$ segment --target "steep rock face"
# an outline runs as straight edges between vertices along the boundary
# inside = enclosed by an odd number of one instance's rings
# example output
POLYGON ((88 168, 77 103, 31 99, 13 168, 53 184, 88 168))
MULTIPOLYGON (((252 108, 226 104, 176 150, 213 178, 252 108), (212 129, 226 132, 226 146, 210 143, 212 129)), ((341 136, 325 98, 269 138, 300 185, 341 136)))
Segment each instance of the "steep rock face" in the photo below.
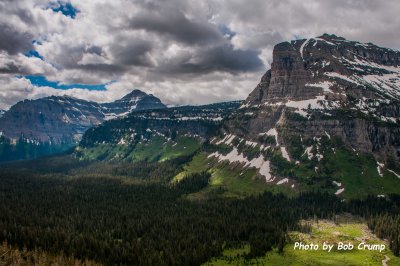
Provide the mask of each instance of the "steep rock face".
POLYGON ((255 141, 262 135, 274 128, 278 130, 278 141, 283 145, 296 135, 304 139, 312 139, 324 136, 337 137, 350 149, 374 155, 377 160, 382 161, 392 160, 398 163, 400 159, 400 52, 370 44, 365 44, 346 40, 340 37, 326 34, 317 38, 282 43, 275 46, 273 54, 273 63, 256 88, 248 97, 234 117, 225 124, 225 132, 255 141))
POLYGON ((0 130, 5 137, 12 139, 17 139, 22 138, 34 141, 45 142, 58 145, 61 144, 73 144, 78 142, 85 131, 89 128, 110 119, 123 116, 135 110, 154 109, 164 108, 166 107, 159 99, 138 90, 134 90, 129 94, 125 96, 121 99, 111 103, 100 104, 93 102, 82 100, 67 96, 53 96, 35 100, 27 100, 19 102, 10 108, 0 119, 0 130))
POLYGON ((51 142, 52 144, 71 143, 76 142, 84 132, 88 128, 93 125, 98 124, 105 120, 105 116, 100 105, 96 103, 65 96, 60 97, 52 96, 37 100, 27 100, 19 102, 10 108, 0 120, 0 128, 6 137, 13 139, 17 139, 21 137, 29 139, 36 140, 43 142, 51 142))

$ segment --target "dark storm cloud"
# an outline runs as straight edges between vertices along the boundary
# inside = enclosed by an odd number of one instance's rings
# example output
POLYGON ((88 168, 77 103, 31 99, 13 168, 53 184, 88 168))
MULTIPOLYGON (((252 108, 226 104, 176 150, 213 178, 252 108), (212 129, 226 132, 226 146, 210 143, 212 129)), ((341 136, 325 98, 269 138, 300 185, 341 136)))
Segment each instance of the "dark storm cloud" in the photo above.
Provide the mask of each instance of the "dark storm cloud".
POLYGON ((190 19, 181 11, 179 9, 162 6, 162 10, 158 10, 154 6, 152 10, 147 10, 138 14, 131 19, 129 24, 132 29, 142 29, 150 32, 154 32, 158 34, 167 35, 176 41, 188 44, 199 44, 219 42, 223 40, 223 36, 216 26, 205 21, 195 21, 194 19, 190 19))
POLYGON ((26 9, 17 9, 15 12, 19 19, 27 24, 33 25, 31 24, 35 23, 35 20, 31 11, 26 9))
POLYGON ((152 51, 153 45, 151 42, 142 40, 130 39, 124 39, 120 38, 122 39, 116 41, 116 44, 111 47, 111 52, 114 58, 116 63, 123 65, 138 66, 149 67, 154 65, 150 58, 150 52, 152 51))
POLYGON ((33 38, 32 34, 25 32, 21 32, 16 29, 11 25, 6 24, 2 23, 0 26, 0 49, 7 52, 12 55, 21 52, 26 52, 33 48, 32 42, 33 38))
POLYGON ((191 74, 189 73, 204 74, 214 72, 221 72, 238 73, 258 71, 262 69, 265 66, 259 57, 259 52, 254 50, 247 50, 235 49, 230 45, 222 45, 220 46, 200 49, 193 54, 189 56, 181 58, 179 62, 174 62, 174 67, 167 65, 162 66, 157 70, 164 73, 178 74, 183 73, 191 74))
POLYGON ((103 51, 102 47, 94 45, 87 47, 85 50, 86 53, 90 53, 94 54, 101 55, 103 51))
MULTIPOLYGON (((95 75, 97 71, 98 72, 102 72, 110 75, 114 74, 115 75, 121 74, 128 70, 126 67, 118 65, 112 64, 92 64, 88 63, 90 64, 81 65, 77 65, 75 69, 79 69, 87 71, 89 75, 90 74, 95 75)), ((81 82, 83 81, 78 81, 81 82)))
POLYGON ((0 67, 0 74, 23 74, 21 73, 20 72, 20 68, 13 62, 9 62, 4 65, 0 67))
POLYGON ((216 47, 206 52, 201 58, 202 65, 203 65, 209 68, 213 68, 220 71, 233 71, 242 72, 255 71, 260 70, 263 64, 259 57, 259 52, 252 50, 242 50, 238 49, 236 50, 230 45, 223 45, 225 46, 216 47))

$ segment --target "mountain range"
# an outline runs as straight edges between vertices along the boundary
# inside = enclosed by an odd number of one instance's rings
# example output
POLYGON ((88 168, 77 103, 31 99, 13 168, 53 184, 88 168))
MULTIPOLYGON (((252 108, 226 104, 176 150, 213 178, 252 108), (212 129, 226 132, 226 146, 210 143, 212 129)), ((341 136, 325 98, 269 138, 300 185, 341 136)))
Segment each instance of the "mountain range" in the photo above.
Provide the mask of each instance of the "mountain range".
MULTIPOLYGON (((215 134, 206 136, 189 135, 192 140, 203 144, 191 145, 198 151, 179 178, 194 171, 207 171, 213 174, 217 187, 225 189, 228 194, 243 192, 234 190, 245 180, 252 183, 250 190, 266 190, 275 189, 289 193, 295 193, 317 189, 345 197, 356 197, 369 194, 384 196, 388 193, 400 193, 400 52, 370 44, 352 41, 333 35, 325 34, 319 37, 280 43, 274 47, 272 68, 264 74, 259 84, 237 110, 225 117, 215 134)), ((173 144, 168 136, 189 136, 187 131, 168 126, 170 130, 168 134, 158 128, 159 124, 149 123, 149 118, 142 122, 137 122, 140 114, 133 114, 121 122, 109 121, 91 129, 85 134, 78 150, 82 158, 118 158, 126 160, 156 160, 169 158, 161 154, 163 150, 169 151, 173 144), (136 157, 139 149, 142 154, 153 153, 152 138, 142 132, 158 135, 157 145, 160 151, 157 156, 136 157), (145 130, 135 131, 139 126, 135 123, 146 123, 145 130)), ((177 119, 171 119, 177 123, 182 123, 177 119)))
POLYGON ((3 113, 0 117, 0 128, 1 136, 0 145, 6 146, 6 152, 0 152, 0 156, 1 160, 34 158, 41 155, 45 155, 65 150, 77 144, 86 130, 105 121, 119 117, 123 117, 131 112, 138 110, 153 109, 161 109, 166 107, 159 99, 152 95, 149 95, 139 90, 134 90, 122 98, 113 102, 100 104, 68 96, 52 96, 34 100, 26 100, 19 102, 3 113), (18 141, 22 145, 16 145, 18 141), (18 152, 16 147, 21 148, 18 152))
MULTIPOLYGON (((280 43, 274 47, 271 68, 262 77, 258 85, 243 102, 231 102, 200 106, 185 106, 168 108, 157 98, 137 90, 112 103, 99 104, 64 96, 22 101, 16 104, 0 118, 3 143, 5 138, 12 139, 22 138, 34 143, 38 142, 71 147, 80 141, 72 155, 81 160, 97 160, 139 162, 160 162, 184 156, 191 158, 182 172, 175 178, 179 180, 190 173, 209 172, 212 176, 210 186, 204 194, 220 193, 230 195, 243 195, 243 186, 247 187, 246 193, 257 191, 274 190, 290 194, 317 189, 345 197, 355 197, 371 194, 382 196, 400 191, 400 52, 371 44, 352 41, 333 35, 325 34, 319 37, 280 43)), ((35 157, 43 153, 30 156, 35 157)))
POLYGON ((189 156, 198 151, 205 142, 217 133, 224 119, 228 118, 240 105, 242 101, 236 101, 197 106, 184 106, 162 109, 137 111, 132 113, 127 116, 105 122, 88 130, 84 135, 79 145, 76 150, 78 157, 91 160, 96 159, 100 159, 135 162, 145 161, 149 162, 169 160, 183 156, 189 156))
POLYGON ((352 41, 333 35, 325 34, 319 37, 279 43, 274 47, 271 68, 265 72, 258 84, 245 100, 196 106, 167 107, 157 98, 137 90, 112 103, 99 104, 65 96, 22 101, 9 109, 0 119, 0 225, 1 253, 18 255, 17 259, 7 258, 7 263, 52 264, 46 257, 55 259, 58 264, 151 265, 243 265, 258 264, 275 265, 360 265, 400 265, 400 216, 400 52, 370 44, 352 41), (327 240, 332 244, 332 252, 296 248, 297 244, 310 246, 327 240), (349 247, 345 255, 339 246, 345 242, 349 247), (364 248, 351 250, 350 245, 364 248))
POLYGON ((68 96, 52 96, 35 100, 26 100, 19 102, 6 111, 0 119, 0 129, 7 138, 14 139, 23 138, 41 142, 50 142, 55 144, 68 143, 77 143, 80 139, 82 135, 88 128, 114 118, 126 115, 131 112, 137 110, 167 108, 159 99, 152 95, 149 95, 139 90, 133 90, 132 92, 120 99, 113 102, 100 104, 68 96))

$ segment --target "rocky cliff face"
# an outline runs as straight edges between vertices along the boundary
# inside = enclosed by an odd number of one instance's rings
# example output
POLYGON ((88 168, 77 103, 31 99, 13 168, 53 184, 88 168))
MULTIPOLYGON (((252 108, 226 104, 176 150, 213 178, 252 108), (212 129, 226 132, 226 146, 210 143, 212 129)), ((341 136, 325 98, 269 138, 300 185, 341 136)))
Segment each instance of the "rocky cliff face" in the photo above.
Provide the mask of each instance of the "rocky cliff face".
POLYGON ((284 145, 294 136, 299 136, 303 139, 313 139, 328 136, 332 138, 338 137, 349 148, 365 153, 373 154, 377 160, 384 162, 390 160, 400 162, 400 52, 370 44, 365 44, 346 40, 340 37, 326 34, 317 38, 280 43, 274 48, 272 65, 253 92, 248 97, 235 117, 226 124, 226 132, 257 141, 260 135, 276 130, 278 142, 284 145))
POLYGON ((77 141, 86 129, 105 120, 105 116, 100 105, 96 103, 65 96, 60 97, 56 96, 52 96, 36 100, 25 100, 18 103, 11 107, 0 120, 0 128, 6 137, 13 139, 17 139, 21 137, 44 142, 49 142, 53 144, 68 143, 72 143, 77 141))
POLYGON ((257 86, 240 107, 223 125, 221 135, 210 142, 216 148, 208 157, 223 166, 227 161, 238 173, 256 168, 258 177, 265 179, 267 183, 287 187, 293 191, 321 190, 346 197, 364 196, 370 194, 383 196, 389 193, 397 193, 400 186, 400 52, 368 44, 345 40, 344 38, 326 34, 316 38, 280 43, 274 47, 272 68, 266 72, 257 86))
POLYGON ((5 137, 12 139, 17 139, 22 138, 42 142, 48 142, 52 144, 72 144, 79 141, 84 132, 89 128, 110 119, 123 116, 135 110, 166 108, 159 99, 138 90, 132 92, 121 99, 111 103, 100 104, 65 96, 53 96, 35 100, 28 100, 22 101, 11 107, 0 119, 0 130, 5 137))

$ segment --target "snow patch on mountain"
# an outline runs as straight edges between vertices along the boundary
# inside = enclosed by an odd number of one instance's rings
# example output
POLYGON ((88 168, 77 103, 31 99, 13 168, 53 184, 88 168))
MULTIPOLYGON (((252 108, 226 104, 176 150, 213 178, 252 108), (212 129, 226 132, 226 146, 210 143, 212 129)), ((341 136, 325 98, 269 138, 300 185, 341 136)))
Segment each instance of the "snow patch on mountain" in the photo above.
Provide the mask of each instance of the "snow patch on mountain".
POLYGON ((400 178, 400 174, 398 174, 392 170, 388 169, 386 170, 390 172, 393 174, 397 177, 400 178))
POLYGON ((289 181, 289 179, 287 178, 285 178, 277 182, 277 185, 281 185, 282 184, 290 182, 289 181))
POLYGON ((379 176, 383 177, 383 172, 384 164, 379 162, 377 162, 377 169, 379 176))
POLYGON ((278 133, 276 129, 277 128, 273 128, 269 129, 266 133, 261 133, 258 135, 262 135, 273 136, 275 139, 276 145, 279 146, 278 137, 278 133))
POLYGON ((300 49, 301 58, 304 60, 304 49, 311 39, 306 39, 301 46, 300 49))
POLYGON ((270 163, 267 159, 266 161, 262 155, 258 157, 251 160, 249 160, 242 154, 238 152, 237 148, 234 147, 231 152, 226 155, 221 154, 218 152, 211 153, 208 157, 208 158, 212 158, 213 157, 217 158, 219 162, 225 161, 229 161, 231 163, 240 163, 244 164, 244 167, 253 167, 257 169, 260 174, 260 175, 264 176, 267 182, 271 182, 272 181, 272 177, 270 167, 270 163))
POLYGON ((307 157, 310 161, 314 156, 315 155, 311 152, 313 148, 313 146, 310 146, 306 148, 304 154, 303 152, 303 156, 305 154, 307 154, 307 157))
POLYGON ((281 148, 281 152, 283 157, 284 158, 288 161, 290 162, 291 160, 288 153, 286 149, 287 148, 282 146, 281 148))
POLYGON ((342 185, 340 182, 334 181, 333 181, 333 185, 334 184, 339 187, 343 186, 342 185))
POLYGON ((335 195, 339 195, 344 192, 345 188, 342 188, 338 189, 335 193, 335 195))

